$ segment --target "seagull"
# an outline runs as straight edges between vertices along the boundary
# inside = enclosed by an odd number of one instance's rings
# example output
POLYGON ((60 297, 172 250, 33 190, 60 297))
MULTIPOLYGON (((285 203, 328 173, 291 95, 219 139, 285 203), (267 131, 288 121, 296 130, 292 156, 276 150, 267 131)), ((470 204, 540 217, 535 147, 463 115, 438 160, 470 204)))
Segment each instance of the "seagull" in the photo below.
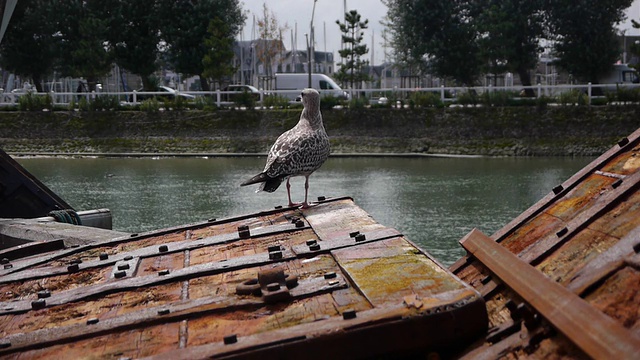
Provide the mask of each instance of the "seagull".
POLYGON ((270 149, 263 172, 242 183, 241 186, 262 183, 257 191, 274 192, 285 179, 286 184, 289 206, 300 206, 304 209, 310 207, 308 200, 309 176, 325 162, 330 153, 330 147, 329 140, 324 127, 320 107, 320 94, 314 89, 304 89, 301 94, 302 103, 304 107, 299 122, 291 129, 280 135, 270 149), (305 176, 305 197, 303 203, 294 203, 291 199, 289 179, 296 176, 305 176))

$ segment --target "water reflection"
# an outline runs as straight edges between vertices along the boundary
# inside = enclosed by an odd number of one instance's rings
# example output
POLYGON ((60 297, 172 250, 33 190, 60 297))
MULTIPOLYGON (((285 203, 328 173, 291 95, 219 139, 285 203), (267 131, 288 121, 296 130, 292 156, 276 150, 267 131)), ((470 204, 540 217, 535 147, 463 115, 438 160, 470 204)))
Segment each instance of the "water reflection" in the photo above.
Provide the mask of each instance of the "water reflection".
MULTIPOLYGON (((311 177, 310 200, 322 195, 329 197, 350 196, 380 223, 398 229, 445 264, 451 264, 464 253, 457 241, 475 227, 488 234, 495 232, 589 162, 588 158, 487 158, 462 159, 449 158, 330 158, 320 170, 311 177)), ((274 193, 254 193, 257 186, 239 187, 241 182, 261 170, 264 165, 264 158, 169 158, 165 159, 59 158, 18 159, 21 164, 78 210, 110 208, 114 217, 114 229, 130 232, 151 230, 206 220, 251 213, 287 204, 285 186, 274 193)), ((294 178, 291 182, 293 201, 302 201, 304 194, 304 178, 294 178)))

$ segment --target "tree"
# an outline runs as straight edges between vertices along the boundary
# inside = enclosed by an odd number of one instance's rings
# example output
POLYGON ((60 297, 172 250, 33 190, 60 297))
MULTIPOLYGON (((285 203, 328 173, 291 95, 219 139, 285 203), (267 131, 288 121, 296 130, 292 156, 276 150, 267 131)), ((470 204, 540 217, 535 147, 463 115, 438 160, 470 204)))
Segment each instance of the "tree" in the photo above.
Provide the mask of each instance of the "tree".
POLYGON ((631 4, 633 0, 586 0, 578 2, 566 0, 548 1, 548 21, 549 31, 558 65, 580 80, 586 82, 598 83, 600 77, 611 69, 619 55, 615 26, 624 19, 624 12, 631 4))
POLYGON ((157 0, 138 1, 120 0, 102 0, 101 4, 103 13, 109 13, 109 26, 106 37, 113 50, 114 61, 123 68, 141 77, 143 88, 147 90, 156 90, 152 79, 154 74, 158 69, 160 34, 162 23, 158 21, 159 4, 157 0))
POLYGON ((236 69, 233 65, 232 62, 234 56, 233 47, 235 41, 233 36, 230 31, 229 27, 218 17, 210 21, 208 29, 209 37, 205 39, 205 45, 208 50, 203 59, 203 76, 211 79, 217 82, 220 88, 225 78, 232 76, 236 69))
POLYGON ((31 79, 39 92, 43 91, 41 83, 44 78, 53 72, 54 65, 57 54, 60 38, 55 35, 55 24, 44 20, 53 10, 51 1, 46 0, 18 1, 7 31, 0 45, 0 63, 3 68, 14 73, 31 79))
POLYGON ((411 63, 420 64, 423 70, 444 78, 451 78, 464 85, 474 85, 480 73, 481 65, 477 41, 477 31, 471 17, 471 5, 468 1, 456 0, 384 0, 388 8, 388 19, 393 41, 394 50, 397 57, 411 63))
POLYGON ((343 23, 338 20, 336 21, 342 33, 342 41, 345 45, 344 49, 340 50, 339 53, 343 61, 335 77, 341 82, 350 84, 350 88, 355 88, 355 85, 368 79, 368 76, 362 72, 363 67, 368 64, 368 61, 362 60, 362 56, 369 52, 366 44, 362 44, 364 37, 362 30, 368 28, 368 18, 361 22, 361 16, 355 9, 345 13, 345 19, 343 23))
POLYGON ((276 59, 276 56, 285 50, 283 40, 282 33, 288 29, 288 25, 280 26, 273 12, 268 9, 266 3, 263 3, 263 15, 257 19, 258 32, 260 41, 256 46, 256 57, 264 64, 267 77, 272 75, 273 63, 276 59))
MULTIPOLYGON (((479 35, 478 44, 484 65, 483 70, 490 73, 497 74, 507 71, 517 73, 523 86, 531 86, 531 78, 530 71, 536 67, 538 55, 542 50, 540 39, 543 35, 544 26, 543 24, 542 1, 536 0, 525 1, 517 0, 475 0, 474 17, 479 35)), ((528 96, 534 96, 533 89, 527 87, 526 92, 528 96)))
MULTIPOLYGON (((77 77, 85 77, 90 91, 94 91, 99 78, 107 74, 111 69, 113 61, 113 51, 107 40, 107 32, 109 28, 109 13, 100 7, 100 1, 79 1, 67 0, 65 1, 52 2, 56 8, 51 17, 55 20, 56 34, 60 36, 60 54, 57 66, 64 76, 77 77)), ((47 21, 45 17, 41 21, 47 21)))
POLYGON ((211 19, 220 18, 229 28, 229 33, 235 37, 239 32, 246 19, 238 0, 205 0, 199 1, 180 0, 162 2, 160 18, 171 19, 163 24, 162 38, 167 42, 167 56, 170 63, 175 67, 175 71, 183 74, 200 76, 201 90, 206 91, 210 90, 204 71, 203 59, 208 52, 205 39, 210 36, 208 32, 209 24, 211 19))

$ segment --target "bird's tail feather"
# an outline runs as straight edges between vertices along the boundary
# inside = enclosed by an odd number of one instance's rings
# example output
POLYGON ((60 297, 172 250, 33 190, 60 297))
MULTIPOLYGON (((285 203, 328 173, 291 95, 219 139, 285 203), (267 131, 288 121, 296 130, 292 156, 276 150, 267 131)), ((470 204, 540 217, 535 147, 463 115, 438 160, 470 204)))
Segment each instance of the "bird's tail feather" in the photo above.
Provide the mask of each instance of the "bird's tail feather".
POLYGON ((279 177, 274 178, 270 177, 264 173, 262 173, 257 175, 242 183, 240 186, 245 186, 258 183, 262 183, 260 187, 258 188, 257 192, 260 191, 273 192, 279 187, 283 180, 283 178, 279 177))

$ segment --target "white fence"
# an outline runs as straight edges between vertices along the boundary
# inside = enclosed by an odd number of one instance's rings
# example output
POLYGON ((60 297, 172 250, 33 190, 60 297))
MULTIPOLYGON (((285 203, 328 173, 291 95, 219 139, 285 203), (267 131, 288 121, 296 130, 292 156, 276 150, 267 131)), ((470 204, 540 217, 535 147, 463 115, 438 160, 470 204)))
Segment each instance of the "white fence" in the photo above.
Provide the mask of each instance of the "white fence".
MULTIPOLYGON (((635 89, 640 88, 640 84, 590 84, 545 85, 539 84, 527 87, 521 86, 494 87, 490 86, 468 87, 455 87, 409 88, 361 89, 349 89, 345 91, 349 98, 364 98, 375 104, 379 98, 405 99, 415 92, 427 92, 439 94, 440 100, 444 102, 455 102, 460 94, 472 92, 478 93, 506 91, 515 94, 515 98, 524 97, 524 90, 529 89, 533 90, 535 97, 556 97, 567 92, 578 91, 586 95, 589 101, 595 98, 603 97, 603 95, 595 95, 615 92, 619 89, 635 89), (600 89, 599 93, 596 89, 600 89)), ((183 96, 186 101, 192 101, 199 97, 208 97, 219 106, 234 104, 233 96, 238 96, 239 92, 222 91, 218 90, 206 92, 147 92, 140 91, 124 92, 97 92, 87 93, 65 92, 31 93, 37 96, 50 96, 54 105, 61 106, 68 106, 72 101, 77 103, 82 97, 88 101, 99 96, 109 96, 118 98, 122 105, 134 105, 139 104, 145 99, 153 96, 168 97, 183 96)), ((255 96, 256 101, 259 105, 264 101, 265 97, 277 95, 292 99, 300 90, 260 90, 255 96)), ((19 97, 26 95, 24 93, 0 93, 0 106, 17 106, 19 97)))

